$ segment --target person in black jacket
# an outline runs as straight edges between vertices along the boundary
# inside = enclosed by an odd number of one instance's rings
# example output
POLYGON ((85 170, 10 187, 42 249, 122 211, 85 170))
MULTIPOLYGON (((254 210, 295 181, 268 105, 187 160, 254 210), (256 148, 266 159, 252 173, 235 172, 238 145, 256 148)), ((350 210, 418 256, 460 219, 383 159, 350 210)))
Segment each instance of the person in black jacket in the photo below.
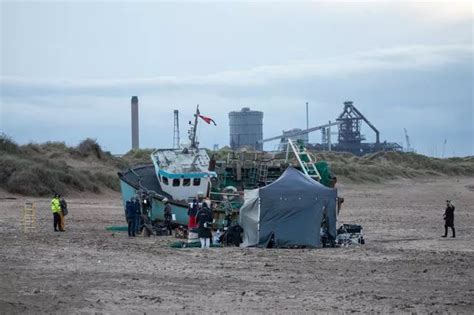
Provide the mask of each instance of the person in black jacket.
POLYGON ((200 239, 201 244, 201 248, 210 248, 210 241, 212 237, 211 229, 213 221, 213 216, 212 212, 209 208, 206 203, 203 203, 202 208, 197 214, 196 219, 199 227, 198 231, 198 235, 200 239))
POLYGON ((454 212, 455 208, 454 206, 450 200, 447 200, 447 207, 444 214, 445 226, 445 234, 441 237, 447 237, 448 231, 448 227, 451 227, 452 231, 452 237, 455 238, 454 218, 454 212))
POLYGON ((141 203, 138 196, 140 195, 138 195, 133 198, 134 219, 133 224, 134 234, 139 234, 141 231, 141 212, 142 214, 141 207, 141 203))
POLYGON ((136 233, 135 226, 135 221, 136 213, 133 198, 132 198, 128 201, 126 201, 125 213, 128 226, 128 236, 131 237, 135 237, 136 233))

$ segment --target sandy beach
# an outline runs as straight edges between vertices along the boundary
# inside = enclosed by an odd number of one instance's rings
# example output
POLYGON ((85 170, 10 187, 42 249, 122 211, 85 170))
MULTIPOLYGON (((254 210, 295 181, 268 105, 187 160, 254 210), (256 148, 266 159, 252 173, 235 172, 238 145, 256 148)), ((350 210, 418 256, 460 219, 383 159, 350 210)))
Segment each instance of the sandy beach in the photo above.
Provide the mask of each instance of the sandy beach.
POLYGON ((474 308, 474 227, 474 178, 445 178, 438 177, 367 185, 345 184, 339 185, 339 194, 346 199, 337 224, 356 223, 363 225, 367 245, 324 249, 268 249, 212 248, 208 250, 169 248, 168 244, 176 240, 172 237, 129 238, 126 233, 105 231, 107 226, 125 224, 119 193, 68 197, 69 210, 65 233, 54 233, 49 198, 27 198, 4 193, 0 194, 0 314, 80 313, 117 314, 172 313, 241 313, 296 314, 321 312, 372 312, 471 313, 474 308), (35 201, 37 208, 37 231, 27 235, 22 232, 20 223, 21 209, 26 201, 35 201), (444 231, 442 218, 446 199, 452 199, 456 207, 455 216, 456 238, 440 238, 444 231))

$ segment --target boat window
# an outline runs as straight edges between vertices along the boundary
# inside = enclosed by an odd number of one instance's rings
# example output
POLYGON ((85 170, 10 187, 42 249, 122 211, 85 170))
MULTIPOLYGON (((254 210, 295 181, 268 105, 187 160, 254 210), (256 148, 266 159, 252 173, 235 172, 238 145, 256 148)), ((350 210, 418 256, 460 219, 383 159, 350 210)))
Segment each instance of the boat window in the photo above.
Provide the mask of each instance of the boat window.
POLYGON ((173 186, 179 186, 180 184, 180 180, 178 179, 173 179, 173 186))
POLYGON ((191 182, 192 181, 188 178, 184 178, 183 181, 183 186, 190 186, 191 182))
POLYGON ((193 186, 199 186, 201 181, 201 179, 199 178, 194 178, 193 181, 193 186))
POLYGON ((163 176, 162 179, 164 184, 167 185, 168 185, 168 178, 163 176))

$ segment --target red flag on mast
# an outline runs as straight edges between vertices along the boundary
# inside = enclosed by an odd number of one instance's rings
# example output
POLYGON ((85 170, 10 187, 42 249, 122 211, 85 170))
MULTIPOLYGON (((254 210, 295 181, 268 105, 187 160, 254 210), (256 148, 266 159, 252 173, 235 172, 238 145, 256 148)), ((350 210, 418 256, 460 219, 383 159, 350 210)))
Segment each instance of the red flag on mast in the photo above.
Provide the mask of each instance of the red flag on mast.
POLYGON ((213 119, 209 117, 204 116, 200 114, 197 115, 207 123, 210 124, 212 122, 216 127, 217 125, 213 119))

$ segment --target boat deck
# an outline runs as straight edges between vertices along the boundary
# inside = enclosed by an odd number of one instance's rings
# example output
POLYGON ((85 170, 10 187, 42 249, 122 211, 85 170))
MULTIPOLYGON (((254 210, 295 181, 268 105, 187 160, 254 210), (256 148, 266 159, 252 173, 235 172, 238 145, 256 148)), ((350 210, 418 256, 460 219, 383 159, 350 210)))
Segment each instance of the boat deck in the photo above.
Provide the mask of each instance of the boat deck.
POLYGON ((178 203, 173 200, 171 196, 162 190, 159 182, 156 176, 155 170, 153 164, 145 165, 132 168, 125 171, 118 172, 119 178, 137 190, 141 188, 146 190, 144 191, 153 191, 158 194, 169 199, 171 203, 172 202, 178 203))

